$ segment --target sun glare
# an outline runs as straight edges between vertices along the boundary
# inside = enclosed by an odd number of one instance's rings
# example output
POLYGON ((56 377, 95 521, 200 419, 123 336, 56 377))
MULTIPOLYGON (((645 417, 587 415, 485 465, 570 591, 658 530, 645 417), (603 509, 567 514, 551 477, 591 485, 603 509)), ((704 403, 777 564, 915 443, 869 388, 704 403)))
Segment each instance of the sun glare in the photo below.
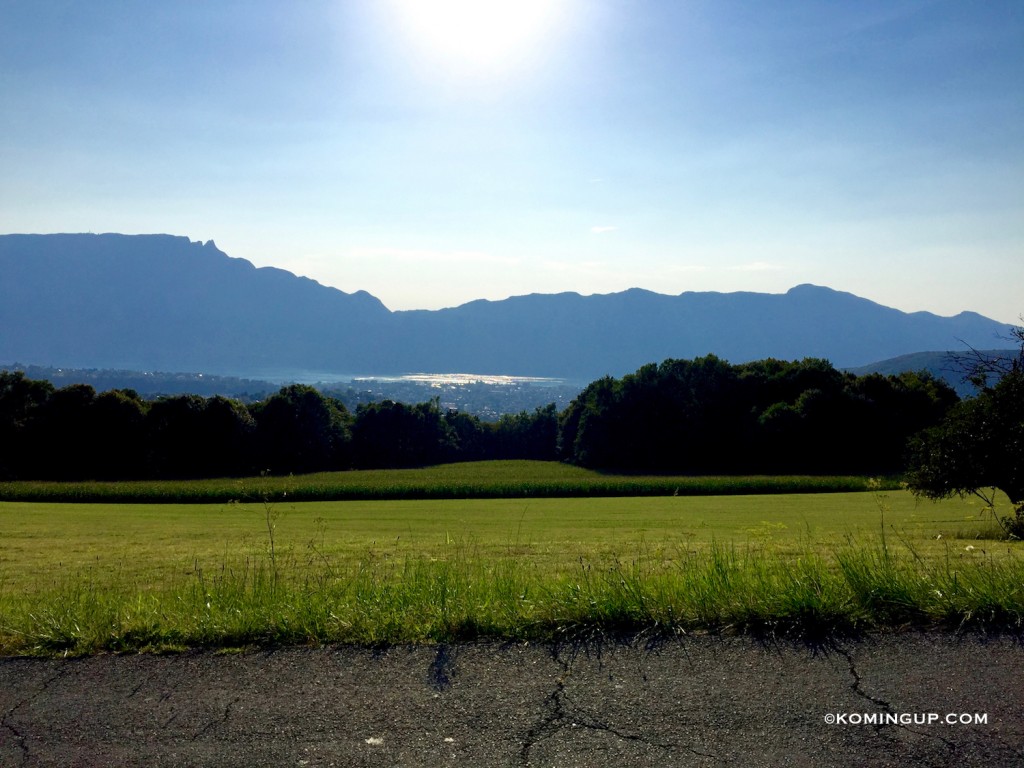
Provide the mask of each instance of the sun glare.
POLYGON ((565 0, 394 0, 400 22, 414 47, 434 61, 467 76, 482 75, 527 65, 536 57, 538 48, 564 9, 565 0))

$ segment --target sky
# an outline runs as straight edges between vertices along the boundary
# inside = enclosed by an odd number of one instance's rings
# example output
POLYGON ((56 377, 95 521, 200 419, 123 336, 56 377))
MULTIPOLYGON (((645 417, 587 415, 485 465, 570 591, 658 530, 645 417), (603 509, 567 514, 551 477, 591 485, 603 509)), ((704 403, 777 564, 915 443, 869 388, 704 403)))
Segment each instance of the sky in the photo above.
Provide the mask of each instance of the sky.
POLYGON ((692 291, 781 293, 800 283, 821 284, 900 309, 951 315, 967 310, 1019 325, 1024 309, 1024 3, 1016 0, 937 2, 909 0, 734 2, 730 0, 229 0, 156 3, 133 0, 0 0, 0 233, 109 232, 181 234, 262 266, 277 266, 349 292, 366 289, 394 310, 436 308, 530 293, 607 293, 638 287, 669 294, 692 291))

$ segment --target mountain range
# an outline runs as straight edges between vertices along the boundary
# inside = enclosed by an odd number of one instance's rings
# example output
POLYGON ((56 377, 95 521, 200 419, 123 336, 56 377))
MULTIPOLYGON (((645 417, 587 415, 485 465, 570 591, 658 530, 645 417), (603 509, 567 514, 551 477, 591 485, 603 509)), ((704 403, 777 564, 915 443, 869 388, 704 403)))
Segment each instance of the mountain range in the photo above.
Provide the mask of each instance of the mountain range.
POLYGON ((57 234, 0 236, 0 362, 141 370, 192 371, 259 377, 274 371, 313 371, 383 375, 422 371, 559 377, 579 381, 630 372, 646 363, 713 353, 733 363, 769 357, 784 359, 823 357, 842 368, 923 351, 997 347, 1008 326, 970 311, 946 318, 927 312, 906 313, 832 288, 800 284, 784 294, 692 292, 669 296, 638 288, 606 295, 534 294, 497 301, 480 300, 442 310, 391 311, 366 291, 347 293, 277 268, 257 268, 246 260, 228 256, 211 241, 201 243, 171 235, 57 234))

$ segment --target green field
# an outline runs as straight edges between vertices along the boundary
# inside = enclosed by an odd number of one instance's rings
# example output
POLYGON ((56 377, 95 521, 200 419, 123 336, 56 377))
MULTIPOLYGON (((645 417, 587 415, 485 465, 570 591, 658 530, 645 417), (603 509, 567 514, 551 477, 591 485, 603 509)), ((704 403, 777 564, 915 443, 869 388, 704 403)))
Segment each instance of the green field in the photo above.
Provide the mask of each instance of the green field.
POLYGON ((289 476, 187 480, 103 482, 36 482, 24 481, 0 483, 0 501, 208 503, 270 498, 291 501, 422 499, 511 498, 556 498, 602 496, 642 496, 863 491, 872 486, 897 488, 898 482, 853 476, 707 476, 619 475, 598 472, 558 462, 526 461, 485 461, 450 464, 424 468, 389 470, 358 470, 289 476))
POLYGON ((600 631, 764 630, 805 633, 910 625, 981 626, 991 629, 1021 628, 1024 615, 1024 550, 1019 542, 998 542, 991 514, 972 501, 924 502, 902 490, 849 493, 567 498, 494 498, 308 502, 247 500, 210 504, 0 502, 0 653, 50 653, 313 642, 407 642, 486 636, 533 638, 600 631))

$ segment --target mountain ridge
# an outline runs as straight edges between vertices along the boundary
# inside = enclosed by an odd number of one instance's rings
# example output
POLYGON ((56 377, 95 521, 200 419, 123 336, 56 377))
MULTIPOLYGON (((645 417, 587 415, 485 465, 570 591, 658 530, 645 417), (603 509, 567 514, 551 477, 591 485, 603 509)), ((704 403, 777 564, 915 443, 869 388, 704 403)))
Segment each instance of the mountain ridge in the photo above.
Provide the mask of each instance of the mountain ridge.
POLYGON ((267 367, 382 374, 419 371, 493 373, 582 379, 627 373, 646 363, 713 353, 734 363, 769 357, 784 359, 824 357, 840 367, 851 367, 926 349, 954 349, 960 346, 991 347, 1008 326, 970 311, 946 318, 929 312, 905 313, 844 291, 803 283, 781 294, 685 291, 675 296, 637 287, 610 294, 532 293, 499 300, 480 299, 440 310, 391 310, 365 290, 349 293, 275 267, 260 267, 219 250, 213 241, 198 242, 182 236, 101 234, 0 235, 0 360, 83 367, 191 370, 250 376, 267 367))

